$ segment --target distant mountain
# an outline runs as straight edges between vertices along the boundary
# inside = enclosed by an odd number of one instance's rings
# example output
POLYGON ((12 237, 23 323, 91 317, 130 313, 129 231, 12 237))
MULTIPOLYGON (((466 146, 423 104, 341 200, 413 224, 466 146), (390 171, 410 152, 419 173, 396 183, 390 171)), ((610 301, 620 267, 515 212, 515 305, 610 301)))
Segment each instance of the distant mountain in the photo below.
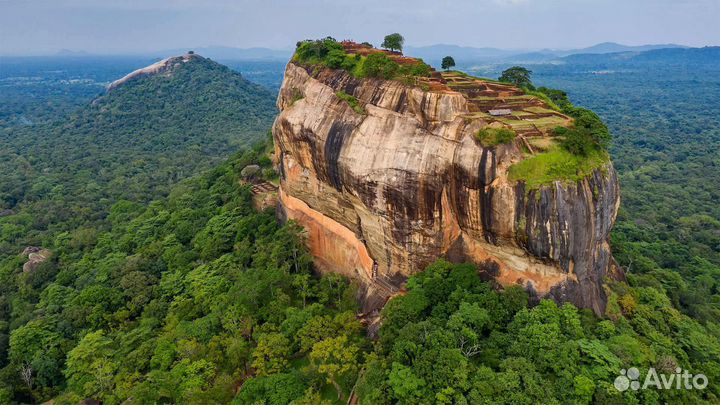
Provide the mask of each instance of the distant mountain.
POLYGON ((567 56, 561 59, 566 63, 585 64, 644 64, 661 63, 667 65, 675 65, 720 64, 720 47, 705 47, 703 48, 677 48, 655 49, 642 52, 623 52, 604 54, 576 54, 567 56))
POLYGON ((543 51, 531 52, 512 55, 502 59, 503 62, 511 62, 520 64, 523 63, 541 63, 551 61, 559 58, 558 54, 551 51, 545 50, 543 51))
POLYGON ((648 51, 664 49, 691 49, 688 47, 675 44, 659 44, 649 45, 631 46, 610 42, 606 42, 589 47, 569 50, 559 50, 545 49, 540 51, 516 54, 504 58, 504 61, 519 63, 540 63, 547 62, 574 55, 607 55, 614 54, 619 58, 627 57, 630 54, 636 54, 648 51), (618 54, 627 54, 622 56, 618 54))
POLYGON ((564 54, 568 55, 575 54, 603 54, 625 52, 641 52, 660 49, 673 48, 688 48, 687 46, 672 44, 655 44, 635 46, 631 46, 610 42, 605 42, 585 48, 570 50, 571 51, 559 52, 558 54, 564 54))
POLYGON ((661 62, 675 64, 679 62, 691 64, 720 64, 720 46, 715 46, 711 47, 696 48, 660 49, 640 53, 632 59, 637 62, 661 62))
POLYGON ((438 66, 443 56, 451 55, 459 64, 471 62, 517 62, 536 63, 549 61, 575 54, 604 54, 624 52, 640 52, 659 49, 674 48, 688 48, 682 45, 672 44, 660 44, 631 46, 610 42, 605 42, 585 48, 567 50, 545 49, 536 51, 520 50, 510 50, 487 47, 478 48, 444 44, 418 47, 409 46, 404 49, 406 54, 422 58, 425 62, 438 66))

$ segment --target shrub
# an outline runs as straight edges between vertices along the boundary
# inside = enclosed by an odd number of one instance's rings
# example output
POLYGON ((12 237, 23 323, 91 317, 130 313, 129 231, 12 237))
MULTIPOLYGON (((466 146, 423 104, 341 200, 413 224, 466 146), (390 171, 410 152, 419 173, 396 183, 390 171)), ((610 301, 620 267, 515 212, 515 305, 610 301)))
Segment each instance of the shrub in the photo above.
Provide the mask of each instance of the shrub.
POLYGON ((574 107, 570 101, 566 92, 561 90, 553 89, 545 87, 539 87, 536 92, 546 96, 554 105, 558 106, 561 110, 565 110, 574 107))
POLYGON ((352 55, 346 55, 340 67, 343 69, 348 71, 355 75, 354 71, 355 71, 356 66, 359 64, 362 59, 363 58, 359 55, 350 56, 352 55))
POLYGON ((292 88, 291 95, 291 101, 290 105, 292 105, 296 102, 304 98, 304 96, 301 90, 296 88, 292 88))
POLYGON ((562 138, 560 141, 560 145, 566 150, 575 155, 583 156, 587 156, 590 151, 594 150, 596 146, 588 132, 575 128, 558 127, 554 131, 554 135, 562 138))
POLYGON ((611 140, 611 136, 607 127, 598 115, 592 111, 584 108, 573 107, 563 110, 569 115, 575 119, 574 127, 586 131, 591 138, 593 142, 602 148, 606 149, 608 147, 611 140))
POLYGON ((325 65, 333 69, 336 69, 341 67, 347 56, 343 49, 331 49, 328 53, 324 61, 325 65))
POLYGON ((413 77, 429 77, 433 69, 421 60, 416 63, 400 65, 385 54, 380 52, 371 54, 366 57, 359 55, 351 55, 346 53, 342 45, 330 37, 318 40, 307 40, 298 43, 293 60, 302 63, 323 65, 333 69, 344 69, 356 77, 374 77, 388 80, 405 78, 407 84, 414 84, 413 77))
POLYGON ((392 79, 396 77, 400 69, 399 64, 390 59, 387 55, 380 53, 375 53, 368 56, 364 61, 362 68, 361 75, 365 77, 373 77, 385 79, 392 79))
POLYGON ((563 148, 576 155, 586 156, 594 150, 605 150, 609 145, 611 137, 608 129, 599 117, 593 112, 583 108, 569 107, 563 111, 575 119, 573 127, 569 128, 559 127, 553 131, 556 136, 563 137, 560 143, 563 148))
POLYGON ((354 111, 359 114, 367 114, 363 107, 355 97, 342 91, 338 91, 340 92, 336 92, 336 96, 341 99, 347 102, 354 111))
POLYGON ((476 135, 482 146, 487 147, 492 147, 501 144, 508 144, 512 142, 515 138, 516 134, 513 130, 506 128, 482 128, 476 135))
MULTIPOLYGON (((409 65, 409 74, 413 76, 430 77, 432 70, 432 68, 421 60, 415 64, 409 65)), ((403 69, 404 72, 408 69, 403 69)))
MULTIPOLYGON (((316 63, 324 62, 326 58, 332 51, 339 51, 344 55, 345 53, 342 45, 330 37, 317 40, 308 40, 299 42, 295 53, 295 59, 301 62, 316 63)), ((337 56, 337 52, 333 53, 337 56)))

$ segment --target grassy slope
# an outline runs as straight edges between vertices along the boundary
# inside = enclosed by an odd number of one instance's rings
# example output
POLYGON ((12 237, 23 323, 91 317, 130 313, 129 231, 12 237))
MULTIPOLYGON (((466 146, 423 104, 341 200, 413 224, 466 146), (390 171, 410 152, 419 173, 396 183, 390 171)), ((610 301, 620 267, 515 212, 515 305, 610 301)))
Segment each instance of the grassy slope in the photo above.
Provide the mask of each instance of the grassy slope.
POLYGON ((555 146, 544 153, 539 154, 512 165, 509 169, 509 180, 514 181, 524 181, 528 190, 536 189, 544 185, 550 184, 555 181, 574 182, 582 179, 610 160, 607 152, 595 151, 585 157, 575 155, 559 147, 555 146))

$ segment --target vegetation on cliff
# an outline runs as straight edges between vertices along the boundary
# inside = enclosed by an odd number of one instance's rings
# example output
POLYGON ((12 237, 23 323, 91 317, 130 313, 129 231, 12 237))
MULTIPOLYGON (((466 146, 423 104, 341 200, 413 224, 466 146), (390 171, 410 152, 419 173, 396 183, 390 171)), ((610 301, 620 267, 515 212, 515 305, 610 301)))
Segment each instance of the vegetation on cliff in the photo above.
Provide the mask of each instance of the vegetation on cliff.
POLYGON ((535 89, 530 79, 532 72, 524 68, 516 66, 503 72, 500 81, 509 82, 521 87, 525 92, 541 98, 553 108, 573 118, 573 124, 568 127, 557 127, 552 132, 553 137, 557 142, 551 141, 540 153, 519 162, 509 168, 510 180, 526 182, 527 190, 536 189, 555 181, 576 182, 591 174, 593 170, 599 169, 610 160, 608 150, 611 140, 610 132, 599 116, 591 110, 574 106, 564 91, 542 87, 535 89))
POLYGON ((478 130, 477 137, 483 147, 491 147, 496 146, 500 144, 508 144, 515 140, 516 134, 513 130, 506 128, 494 128, 488 127, 478 130))
POLYGON ((509 180, 514 181, 524 181, 527 191, 537 189, 544 185, 551 184, 556 181, 569 182, 577 182, 588 176, 608 162, 608 157, 607 153, 596 151, 584 156, 574 154, 561 147, 554 146, 546 151, 512 165, 509 169, 509 180))
MULTIPOLYGON (((293 60, 302 64, 315 65, 321 65, 333 69, 345 69, 354 76, 360 78, 379 78, 389 80, 411 81, 413 77, 428 77, 433 69, 419 59, 411 63, 400 64, 382 51, 376 50, 363 54, 357 53, 353 54, 347 53, 342 44, 331 37, 317 40, 309 40, 298 42, 293 60)), ((364 47, 369 51, 373 48, 364 47)))
POLYGON ((354 111, 359 114, 366 114, 364 108, 357 99, 353 96, 348 94, 343 91, 338 91, 340 92, 336 92, 336 96, 341 99, 347 102, 354 111))

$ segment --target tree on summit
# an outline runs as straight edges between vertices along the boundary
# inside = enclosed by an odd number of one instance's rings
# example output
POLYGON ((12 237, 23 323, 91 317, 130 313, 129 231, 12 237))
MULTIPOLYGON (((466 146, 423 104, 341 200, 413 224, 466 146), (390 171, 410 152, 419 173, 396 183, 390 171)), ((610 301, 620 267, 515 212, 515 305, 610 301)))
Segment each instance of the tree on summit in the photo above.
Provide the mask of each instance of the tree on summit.
POLYGON ((505 70, 504 70, 498 80, 501 82, 510 83, 522 88, 526 88, 531 90, 535 89, 531 81, 532 72, 526 68, 519 66, 514 66, 510 68, 505 70))
POLYGON ((452 56, 447 56, 442 59, 441 65, 441 69, 448 70, 456 65, 454 60, 452 56))
POLYGON ((392 51, 398 51, 402 52, 404 41, 404 39, 402 35, 398 33, 394 33, 388 35, 384 37, 384 41, 380 46, 386 49, 390 49, 392 51))

